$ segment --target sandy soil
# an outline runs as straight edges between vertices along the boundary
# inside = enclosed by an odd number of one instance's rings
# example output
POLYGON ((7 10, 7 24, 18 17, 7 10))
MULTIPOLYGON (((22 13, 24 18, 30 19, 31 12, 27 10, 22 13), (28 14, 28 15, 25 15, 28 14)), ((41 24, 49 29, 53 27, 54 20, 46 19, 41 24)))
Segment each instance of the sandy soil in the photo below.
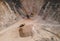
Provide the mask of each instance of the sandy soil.
MULTIPOLYGON (((44 40, 51 41, 57 41, 55 40, 59 41, 60 39, 59 37, 53 34, 52 33, 42 29, 44 27, 38 23, 37 24, 37 20, 33 20, 32 22, 31 18, 29 21, 29 19, 25 20, 27 19, 23 19, 19 21, 9 27, 8 28, 1 31, 0 32, 0 41, 46 41, 44 40), (20 38, 19 31, 19 27, 21 24, 30 25, 34 25, 32 26, 33 32, 33 36, 21 37, 20 38), (53 39, 52 40, 52 38, 53 38, 53 39)), ((29 29, 26 28, 28 32, 29 29)), ((47 29, 50 30, 52 29, 47 29)), ((27 34, 28 34, 28 33, 27 32, 27 34)))
MULTIPOLYGON (((52 20, 48 18, 48 20, 43 20, 41 19, 43 17, 37 16, 38 13, 40 12, 40 10, 44 2, 43 2, 43 0, 41 1, 41 0, 38 1, 37 0, 34 0, 32 1, 32 0, 29 0, 27 1, 27 0, 24 0, 22 3, 24 8, 25 8, 26 11, 26 10, 28 15, 30 15, 32 12, 35 16, 31 17, 31 19, 27 19, 25 18, 25 19, 22 19, 22 17, 18 13, 15 14, 11 9, 10 6, 7 3, 4 4, 3 2, 0 3, 0 41, 60 41, 60 24, 57 24, 57 22, 55 22, 54 20, 53 21, 52 20), (27 37, 22 37, 20 36, 20 32, 19 32, 20 26, 21 24, 25 24, 25 26, 22 27, 23 28, 23 31, 24 33, 23 33, 25 35, 26 33, 27 37), (31 35, 31 31, 33 35, 31 35), (28 35, 29 34, 29 35, 28 35)), ((22 12, 24 13, 24 15, 27 15, 25 14, 26 12, 25 12, 22 10, 22 12)), ((49 11, 48 13, 50 13, 49 11)), ((26 16, 25 16, 26 17, 26 16)))

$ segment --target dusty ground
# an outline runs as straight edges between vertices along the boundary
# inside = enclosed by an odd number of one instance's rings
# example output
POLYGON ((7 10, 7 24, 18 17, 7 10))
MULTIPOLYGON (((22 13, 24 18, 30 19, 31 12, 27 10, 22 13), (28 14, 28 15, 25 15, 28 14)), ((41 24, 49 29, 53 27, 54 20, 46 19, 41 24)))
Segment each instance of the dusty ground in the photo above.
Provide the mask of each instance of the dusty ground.
MULTIPOLYGON (((36 16, 32 17, 30 18, 32 19, 26 19, 28 18, 23 19, 18 13, 14 13, 11 9, 10 7, 6 2, 5 5, 2 1, 0 4, 0 41, 60 41, 60 24, 57 24, 59 23, 55 21, 48 18, 49 19, 43 20, 41 19, 43 18, 37 15, 39 12, 44 2, 42 1, 44 0, 40 1, 42 0, 39 1, 35 0, 31 1, 33 0, 27 0, 29 1, 25 0, 22 2, 23 6, 27 12, 28 15, 32 13, 36 16), (22 37, 20 36, 21 32, 19 32, 19 29, 22 29, 20 28, 21 24, 26 24, 22 27, 23 29, 22 33, 23 32, 22 34, 25 36, 25 35, 28 37, 22 37), (26 3, 26 4, 25 5, 25 3, 26 3)), ((24 14, 25 16, 26 12, 25 12, 22 10, 22 11, 24 14)))
MULTIPOLYGON (((2 31, 0 31, 0 41, 60 41, 60 36, 59 35, 55 35, 58 34, 60 32, 60 30, 56 30, 56 31, 54 31, 53 29, 51 29, 49 25, 45 27, 44 25, 44 21, 43 22, 40 22, 38 23, 38 20, 36 20, 34 19, 33 21, 32 19, 23 19, 12 25, 6 29, 3 30, 2 31), (25 24, 25 25, 32 25, 32 30, 33 30, 33 36, 27 36, 27 37, 20 37, 20 35, 19 35, 19 29, 20 27, 19 27, 21 24, 25 24), (55 34, 55 32, 58 32, 55 34), (46 29, 45 31, 44 29, 46 29), (47 31, 48 28, 48 31, 47 31), (45 28, 43 29, 43 28, 45 28), (49 32, 50 31, 50 32, 49 32), (59 31, 59 32, 58 31, 59 31)), ((27 31, 30 30, 28 29, 26 27, 27 31)), ((56 28, 58 28, 58 26, 56 28)), ((48 24, 50 24, 48 23, 48 24)), ((39 20, 40 21, 40 20, 39 20)), ((28 33, 27 34, 28 34, 28 33)))

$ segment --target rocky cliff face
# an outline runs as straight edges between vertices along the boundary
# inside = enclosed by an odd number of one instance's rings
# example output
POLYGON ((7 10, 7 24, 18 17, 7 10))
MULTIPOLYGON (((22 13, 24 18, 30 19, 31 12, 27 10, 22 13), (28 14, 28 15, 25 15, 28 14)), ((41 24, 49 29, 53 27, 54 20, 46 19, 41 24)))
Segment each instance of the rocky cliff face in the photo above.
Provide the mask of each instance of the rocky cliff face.
POLYGON ((15 22, 16 14, 15 16, 14 12, 12 12, 8 4, 6 3, 5 5, 2 1, 0 4, 0 29, 3 28, 4 28, 11 24, 15 22))
POLYGON ((43 16, 43 19, 47 19, 48 20, 49 19, 54 20, 59 22, 60 9, 60 1, 58 0, 47 0, 49 1, 46 0, 44 5, 43 5, 41 9, 40 14, 41 15, 43 16))
POLYGON ((58 0, 53 1, 55 0, 47 0, 49 1, 45 0, 1 0, 0 3, 0 23, 1 27, 10 25, 11 24, 15 22, 17 20, 14 20, 18 18, 17 17, 21 16, 23 18, 28 18, 36 16, 36 15, 41 16, 42 20, 50 22, 55 22, 53 21, 58 22, 60 23, 60 18, 59 20, 60 16, 60 1, 58 0))
POLYGON ((19 14, 23 17, 28 17, 32 16, 39 15, 43 18, 42 19, 49 21, 51 20, 52 21, 56 21, 60 23, 59 20, 60 22, 59 17, 60 19, 59 14, 60 16, 59 12, 60 14, 60 1, 58 0, 16 0, 18 1, 14 0, 12 0, 8 1, 10 0, 5 0, 6 3, 7 1, 7 3, 10 7, 13 12, 14 10, 14 12, 19 14))
POLYGON ((2 29, 16 22, 16 18, 17 19, 20 17, 24 17, 22 18, 29 17, 35 15, 37 15, 42 5, 43 1, 44 0, 40 1, 42 0, 39 1, 35 0, 0 0, 0 28, 2 29))
POLYGON ((2 27, 6 26, 5 27, 15 22, 17 18, 17 17, 28 18, 36 16, 36 15, 41 16, 42 20, 50 22, 56 22, 60 23, 60 18, 59 20, 60 16, 60 1, 58 0, 53 1, 55 0, 0 0, 0 27, 4 28, 2 27))
POLYGON ((14 41, 12 40, 17 41, 26 41, 24 40, 31 41, 60 41, 60 23, 59 25, 60 21, 60 1, 58 0, 0 0, 0 41, 14 41), (21 27, 21 24, 25 24, 23 25, 21 27), (22 36, 23 38, 24 39, 21 38, 22 36))

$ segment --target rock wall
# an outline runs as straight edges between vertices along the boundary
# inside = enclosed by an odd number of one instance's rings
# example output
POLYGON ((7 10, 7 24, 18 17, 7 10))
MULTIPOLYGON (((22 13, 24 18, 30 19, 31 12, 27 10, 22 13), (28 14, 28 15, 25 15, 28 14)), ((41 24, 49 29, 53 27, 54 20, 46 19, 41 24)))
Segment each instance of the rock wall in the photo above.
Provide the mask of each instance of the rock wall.
POLYGON ((6 28, 7 27, 16 22, 16 20, 15 20, 17 16, 16 15, 11 9, 7 3, 1 2, 0 5, 0 29, 6 28))

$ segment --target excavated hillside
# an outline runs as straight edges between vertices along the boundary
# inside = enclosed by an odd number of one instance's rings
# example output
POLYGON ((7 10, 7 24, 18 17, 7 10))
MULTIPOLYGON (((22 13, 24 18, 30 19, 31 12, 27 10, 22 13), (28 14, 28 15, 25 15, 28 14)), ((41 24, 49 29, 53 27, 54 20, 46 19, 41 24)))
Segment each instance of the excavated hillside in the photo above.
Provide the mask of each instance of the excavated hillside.
POLYGON ((60 1, 58 0, 0 0, 0 41, 60 41, 60 1))

